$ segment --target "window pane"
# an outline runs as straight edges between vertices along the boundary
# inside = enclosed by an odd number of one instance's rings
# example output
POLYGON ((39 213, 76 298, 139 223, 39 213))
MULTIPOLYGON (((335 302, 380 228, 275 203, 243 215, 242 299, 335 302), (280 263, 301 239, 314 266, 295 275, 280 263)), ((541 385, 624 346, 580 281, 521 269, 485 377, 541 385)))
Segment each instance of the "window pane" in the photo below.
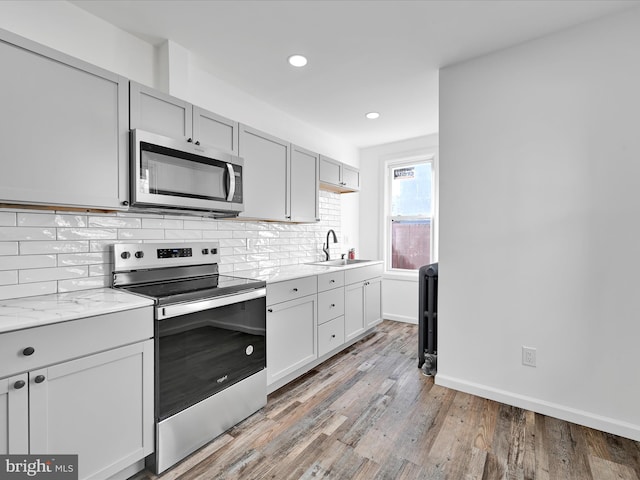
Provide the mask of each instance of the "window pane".
POLYGON ((431 216, 432 192, 432 185, 431 163, 421 163, 402 167, 392 168, 391 191, 391 216, 431 216))
POLYGON ((392 263, 391 267, 395 269, 407 269, 416 270, 423 266, 431 263, 430 254, 431 222, 430 218, 423 220, 392 220, 392 263))

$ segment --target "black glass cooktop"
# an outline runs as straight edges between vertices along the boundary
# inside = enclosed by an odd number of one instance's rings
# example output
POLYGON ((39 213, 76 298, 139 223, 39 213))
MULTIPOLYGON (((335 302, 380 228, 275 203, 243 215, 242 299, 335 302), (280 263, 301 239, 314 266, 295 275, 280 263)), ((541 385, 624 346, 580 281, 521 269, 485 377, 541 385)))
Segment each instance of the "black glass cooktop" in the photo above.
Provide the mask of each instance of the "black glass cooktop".
POLYGON ((120 287, 127 291, 154 299, 158 305, 203 299, 232 294, 244 290, 262 288, 267 284, 263 281, 220 275, 214 275, 203 277, 143 284, 131 286, 120 287))

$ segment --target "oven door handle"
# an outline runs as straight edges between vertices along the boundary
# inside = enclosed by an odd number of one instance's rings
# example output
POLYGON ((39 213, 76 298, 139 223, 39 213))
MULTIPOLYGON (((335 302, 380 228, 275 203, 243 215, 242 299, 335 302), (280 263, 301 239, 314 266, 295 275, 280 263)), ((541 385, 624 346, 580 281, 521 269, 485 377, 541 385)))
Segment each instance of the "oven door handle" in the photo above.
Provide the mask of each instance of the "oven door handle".
POLYGON ((221 307, 256 299, 266 296, 266 288, 260 288, 251 290, 194 302, 159 307, 157 313, 157 319, 162 320, 178 316, 221 307))

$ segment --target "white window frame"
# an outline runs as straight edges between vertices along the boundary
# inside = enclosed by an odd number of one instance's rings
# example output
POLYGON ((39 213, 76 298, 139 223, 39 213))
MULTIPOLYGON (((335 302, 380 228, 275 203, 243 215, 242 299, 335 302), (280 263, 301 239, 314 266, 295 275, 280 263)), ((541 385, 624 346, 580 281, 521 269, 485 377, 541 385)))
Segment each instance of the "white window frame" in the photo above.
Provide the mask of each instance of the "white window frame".
POLYGON ((384 184, 384 203, 382 223, 383 241, 382 245, 385 270, 385 277, 389 277, 401 279, 417 279, 419 270, 409 270, 392 268, 391 247, 391 231, 393 218, 401 218, 405 220, 412 220, 426 218, 413 216, 391 217, 391 186, 393 169, 425 162, 430 162, 432 166, 432 198, 430 256, 432 262, 436 262, 438 249, 437 238, 438 187, 438 164, 436 151, 388 160, 384 162, 383 180, 384 184))

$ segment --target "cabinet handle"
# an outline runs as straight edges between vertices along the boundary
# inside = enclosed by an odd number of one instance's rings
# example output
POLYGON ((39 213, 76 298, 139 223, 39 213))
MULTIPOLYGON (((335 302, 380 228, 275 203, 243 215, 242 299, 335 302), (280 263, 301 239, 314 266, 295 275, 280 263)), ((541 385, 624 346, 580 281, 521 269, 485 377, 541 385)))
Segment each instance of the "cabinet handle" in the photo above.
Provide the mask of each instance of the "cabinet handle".
POLYGON ((36 384, 37 382, 38 384, 44 382, 45 378, 45 376, 43 375, 37 375, 34 380, 36 384))
POLYGON ((293 288, 292 291, 294 292, 298 292, 298 288, 293 288))
POLYGON ((193 139, 192 138, 188 138, 187 141, 188 143, 192 143, 193 141, 193 139))
POLYGON ((269 308, 267 311, 270 313, 274 312, 273 311, 273 309, 269 308))
POLYGON ((123 206, 129 206, 129 202, 127 201, 122 201, 121 204, 123 206))
POLYGON ((24 349, 23 350, 22 352, 24 356, 28 356, 32 355, 35 351, 36 350, 32 347, 28 347, 24 349))
POLYGON ((23 388, 26 384, 25 381, 21 380, 19 380, 14 383, 14 387, 15 389, 19 389, 23 388))
POLYGON ((195 144, 196 145, 200 146, 198 145, 200 145, 200 141, 196 141, 195 144))
POLYGON ((336 338, 336 336, 337 335, 333 334, 332 333, 331 338, 336 338))
POLYGON ((334 306, 335 308, 335 303, 334 305, 333 303, 329 306, 333 308, 334 306))
POLYGON ((336 280, 332 279, 328 282, 331 283, 335 283, 335 281, 336 280))

